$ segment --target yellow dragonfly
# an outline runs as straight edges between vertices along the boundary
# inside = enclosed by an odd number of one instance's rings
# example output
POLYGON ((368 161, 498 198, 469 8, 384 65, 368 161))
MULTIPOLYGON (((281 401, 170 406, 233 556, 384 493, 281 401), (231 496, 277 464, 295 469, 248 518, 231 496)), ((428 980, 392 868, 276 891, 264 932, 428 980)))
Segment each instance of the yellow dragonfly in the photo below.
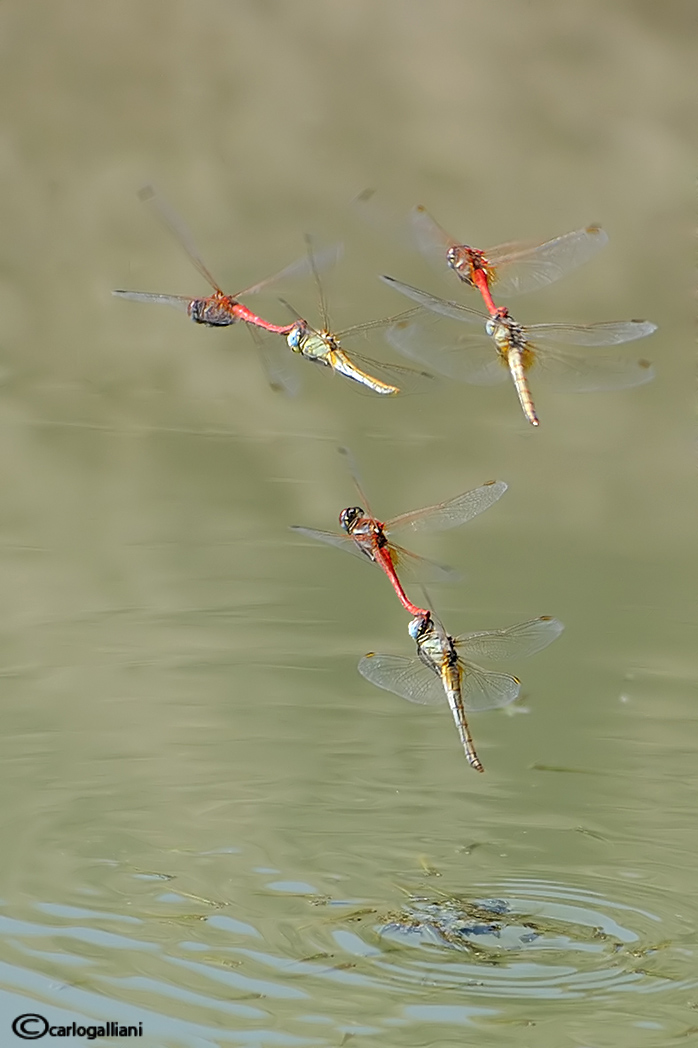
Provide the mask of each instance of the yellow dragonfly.
POLYGON ((564 628, 559 620, 546 616, 503 629, 474 632, 455 637, 449 635, 440 621, 430 614, 412 618, 407 629, 416 644, 417 657, 370 653, 363 657, 358 664, 359 673, 372 683, 414 703, 436 705, 448 701, 467 760, 479 773, 485 770, 475 750, 465 712, 477 712, 506 706, 515 700, 520 691, 520 680, 508 674, 484 670, 472 660, 481 659, 496 661, 531 655, 543 649, 558 637, 564 628))
POLYGON ((329 368, 335 373, 352 381, 378 395, 393 396, 404 391, 414 391, 433 383, 433 376, 424 371, 379 362, 354 352, 348 353, 341 343, 345 338, 398 323, 418 313, 420 309, 412 309, 395 316, 353 326, 340 332, 332 332, 326 301, 311 240, 306 238, 309 262, 317 286, 322 327, 314 328, 296 312, 296 322, 285 335, 288 347, 302 358, 329 368))
POLYGON ((536 427, 539 423, 528 384, 528 373, 532 371, 549 379, 556 389, 577 392, 629 388, 651 381, 655 372, 646 360, 629 358, 621 351, 589 353, 587 348, 615 346, 648 336, 656 330, 656 325, 646 320, 576 324, 547 323, 524 326, 517 323, 505 307, 497 307, 494 314, 489 315, 465 305, 437 297, 388 276, 381 276, 384 282, 432 313, 455 320, 483 324, 484 332, 458 336, 439 330, 438 324, 429 325, 420 319, 400 318, 386 330, 386 337, 391 346, 404 355, 423 364, 448 377, 479 385, 497 384, 511 375, 525 418, 536 427))

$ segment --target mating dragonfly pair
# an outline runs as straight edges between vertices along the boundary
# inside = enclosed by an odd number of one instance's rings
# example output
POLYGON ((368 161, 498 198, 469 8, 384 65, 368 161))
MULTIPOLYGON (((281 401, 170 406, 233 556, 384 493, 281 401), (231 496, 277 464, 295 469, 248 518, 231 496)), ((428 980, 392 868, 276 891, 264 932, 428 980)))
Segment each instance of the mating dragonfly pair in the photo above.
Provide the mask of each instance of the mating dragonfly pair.
POLYGON ((413 616, 407 629, 416 646, 416 658, 371 653, 360 659, 358 671, 372 683, 415 703, 430 704, 448 702, 468 761, 478 772, 484 770, 475 750, 466 713, 505 707, 519 695, 520 681, 512 675, 483 669, 474 660, 481 658, 494 661, 530 655, 547 646, 563 631, 560 621, 547 616, 499 630, 482 631, 451 637, 430 609, 413 604, 405 592, 399 574, 442 580, 454 576, 449 568, 417 556, 392 542, 388 537, 396 530, 449 529, 465 523, 493 505, 507 490, 505 482, 493 481, 438 504, 403 514, 383 523, 372 513, 355 471, 351 469, 363 505, 343 509, 339 517, 341 532, 329 532, 296 526, 292 530, 343 550, 377 565, 386 574, 402 605, 413 616))
MULTIPOLYGON (((420 206, 411 213, 418 245, 428 258, 452 269, 464 284, 479 290, 488 313, 431 294, 384 275, 381 280, 415 302, 417 307, 392 317, 355 326, 339 333, 332 331, 318 274, 336 261, 341 252, 338 246, 316 254, 310 245, 307 255, 273 276, 230 296, 223 292, 204 263, 186 227, 149 186, 139 194, 170 229, 214 293, 203 298, 118 290, 113 294, 131 300, 164 304, 183 310, 198 324, 221 328, 243 320, 249 328, 283 336, 292 352, 381 396, 392 396, 432 384, 430 372, 381 363, 343 348, 344 338, 382 328, 390 345, 401 354, 443 376, 480 385, 496 384, 511 375, 525 416, 535 427, 539 422, 528 385, 528 374, 532 369, 549 378, 557 388, 576 392, 633 387, 653 378, 653 367, 645 360, 634 360, 617 351, 588 354, 572 347, 600 348, 615 346, 647 336, 657 329, 653 323, 641 320, 584 324, 539 324, 526 327, 517 323, 506 308, 494 304, 492 287, 505 295, 535 290, 553 282, 593 257, 607 242, 607 235, 595 225, 540 243, 511 242, 486 250, 474 249, 451 238, 420 206), (316 329, 300 316, 285 325, 272 324, 247 308, 239 299, 270 289, 284 278, 312 274, 318 286, 322 326, 316 329), (442 318, 480 325, 482 331, 458 336, 442 331, 437 321, 442 318)), ((291 387, 282 366, 265 351, 273 386, 291 387)))

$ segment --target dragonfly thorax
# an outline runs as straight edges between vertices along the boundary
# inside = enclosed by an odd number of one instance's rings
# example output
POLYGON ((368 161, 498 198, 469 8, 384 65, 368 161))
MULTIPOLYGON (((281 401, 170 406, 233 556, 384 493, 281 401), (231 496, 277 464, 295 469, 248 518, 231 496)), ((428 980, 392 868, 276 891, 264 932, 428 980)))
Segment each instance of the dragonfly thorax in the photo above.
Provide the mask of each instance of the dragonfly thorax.
POLYGON ((233 309, 236 304, 231 298, 220 293, 216 293, 212 297, 193 300, 189 307, 189 314, 194 322, 208 326, 228 326, 236 322, 237 318, 233 309))
POLYGON ((433 627, 425 630, 423 636, 417 638, 417 652, 420 659, 425 665, 440 675, 447 671, 458 667, 459 659, 452 638, 447 635, 442 635, 433 627))
POLYGON ((320 331, 312 328, 304 321, 299 321, 287 336, 287 343, 293 351, 301 354, 306 358, 328 365, 330 355, 340 350, 340 346, 337 338, 324 329, 320 331))
POLYGON ((527 342, 524 329, 507 314, 491 317, 486 323, 485 328, 486 332, 494 341, 500 353, 505 356, 512 349, 516 349, 523 353, 527 346, 527 342))
POLYGON ((443 668, 448 666, 453 667, 458 665, 459 659, 453 638, 449 635, 429 616, 423 617, 416 616, 410 623, 408 629, 410 635, 416 642, 418 655, 422 662, 430 668, 440 673, 443 668))
POLYGON ((323 330, 315 332, 316 338, 321 341, 326 349, 331 351, 336 352, 341 350, 341 346, 338 338, 330 332, 325 329, 321 329, 323 330))

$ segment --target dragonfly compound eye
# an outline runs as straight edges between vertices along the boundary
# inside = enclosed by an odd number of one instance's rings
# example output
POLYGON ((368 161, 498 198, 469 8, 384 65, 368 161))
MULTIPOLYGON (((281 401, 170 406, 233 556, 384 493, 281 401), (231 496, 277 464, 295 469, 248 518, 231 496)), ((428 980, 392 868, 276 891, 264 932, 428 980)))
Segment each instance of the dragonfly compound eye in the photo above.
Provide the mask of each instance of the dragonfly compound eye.
POLYGON ((191 305, 189 310, 192 321, 204 325, 205 321, 203 314, 205 307, 204 303, 200 300, 194 300, 191 305))
POLYGON ((293 352, 300 352, 301 348, 300 344, 305 330, 301 324, 296 324, 287 335, 287 343, 293 352))
POLYGON ((341 511, 339 518, 339 522, 342 529, 349 533, 350 533, 357 522, 364 514, 363 508, 359 507, 351 507, 341 511))
POLYGON ((410 636, 413 640, 418 641, 422 635, 430 625, 430 616, 424 616, 420 615, 411 620, 408 626, 408 631, 410 636))
POLYGON ((494 321, 490 319, 486 322, 485 327, 486 332, 489 337, 494 337, 495 333, 496 326, 494 321))

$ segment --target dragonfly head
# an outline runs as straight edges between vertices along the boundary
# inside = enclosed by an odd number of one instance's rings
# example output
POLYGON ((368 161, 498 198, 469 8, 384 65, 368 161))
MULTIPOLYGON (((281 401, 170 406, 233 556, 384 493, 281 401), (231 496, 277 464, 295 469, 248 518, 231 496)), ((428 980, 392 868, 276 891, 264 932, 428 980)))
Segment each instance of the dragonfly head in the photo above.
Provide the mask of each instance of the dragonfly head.
POLYGON ((471 271, 473 267, 471 258, 472 252, 469 248, 458 245, 453 245, 448 250, 446 255, 447 263, 464 282, 472 286, 472 280, 471 271))
POLYGON ((488 336, 492 338, 500 352, 505 353, 513 343, 517 345, 519 332, 518 325, 516 325, 504 310, 500 310, 488 319, 485 325, 485 330, 488 336))
POLYGON ((298 353, 302 351, 302 342, 307 332, 307 324, 300 319, 290 330, 286 337, 287 343, 291 350, 298 353))
POLYGON ((364 509, 360 507, 350 507, 341 511, 339 518, 339 523, 343 530, 349 534, 351 534, 357 523, 364 515, 364 509))
POLYGON ((431 616, 428 614, 425 616, 417 616, 411 620, 408 626, 408 631, 411 638, 415 641, 419 641, 423 636, 427 630, 431 628, 432 624, 431 616))

